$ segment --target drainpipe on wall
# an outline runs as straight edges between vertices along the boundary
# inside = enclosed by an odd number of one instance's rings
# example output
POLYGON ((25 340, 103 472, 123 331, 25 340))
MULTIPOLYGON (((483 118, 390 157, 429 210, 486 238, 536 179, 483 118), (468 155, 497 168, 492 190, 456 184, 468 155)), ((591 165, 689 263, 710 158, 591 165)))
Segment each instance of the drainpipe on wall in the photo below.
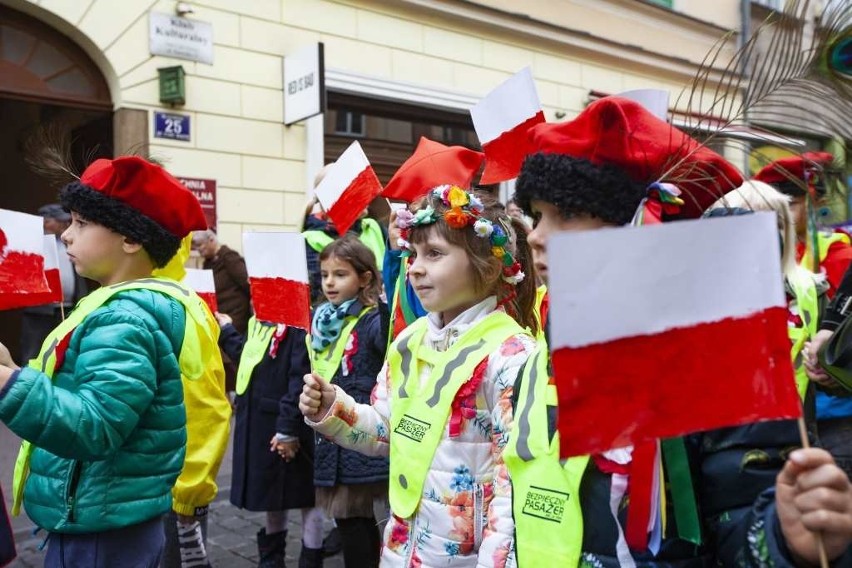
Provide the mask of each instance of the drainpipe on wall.
POLYGON ((305 181, 305 192, 308 199, 312 198, 314 194, 313 185, 315 176, 324 165, 324 114, 322 113, 306 120, 305 125, 306 134, 305 181))
MULTIPOLYGON (((741 27, 737 42, 737 48, 738 52, 743 49, 750 37, 752 24, 751 9, 751 0, 740 0, 741 27)), ((749 161, 750 155, 750 143, 742 149, 743 155, 742 159, 744 173, 748 174, 749 161)), ((743 123, 747 126, 749 123, 747 112, 743 116, 743 123)), ((745 74, 747 71, 744 64, 741 73, 745 74)))

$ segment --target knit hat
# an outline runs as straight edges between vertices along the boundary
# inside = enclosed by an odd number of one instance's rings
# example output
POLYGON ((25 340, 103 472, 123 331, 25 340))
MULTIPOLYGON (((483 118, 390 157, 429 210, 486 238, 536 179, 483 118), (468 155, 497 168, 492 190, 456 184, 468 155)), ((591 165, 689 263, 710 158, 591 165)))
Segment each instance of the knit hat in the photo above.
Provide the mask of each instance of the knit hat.
POLYGON ((825 152, 806 152, 800 155, 781 159, 772 162, 764 167, 752 178, 771 185, 781 192, 794 197, 803 196, 807 193, 805 188, 813 188, 817 194, 824 194, 826 190, 823 173, 824 168, 831 165, 834 159, 832 154, 825 152))
POLYGON ((520 205, 528 211, 530 200, 537 199, 556 205, 567 218, 582 212, 620 226, 630 221, 643 199, 651 192, 663 203, 661 210, 666 219, 698 217, 716 199, 742 183, 742 177, 736 168, 719 155, 652 114, 637 102, 619 97, 605 97, 591 104, 571 122, 538 124, 529 131, 534 153, 526 158, 516 185, 516 197, 520 205), (668 191, 673 195, 662 198, 668 191))
POLYGON ((66 185, 60 192, 62 206, 141 244, 157 266, 164 266, 178 250, 181 239, 192 231, 207 229, 207 223, 196 197, 177 180, 161 167, 136 156, 126 156, 112 160, 98 159, 85 170, 79 180, 66 185))
POLYGON ((445 184, 469 187, 474 176, 480 168, 485 154, 459 146, 447 146, 422 136, 413 155, 406 160, 385 187, 382 194, 385 198, 405 201, 411 203, 423 197, 434 187, 445 184))

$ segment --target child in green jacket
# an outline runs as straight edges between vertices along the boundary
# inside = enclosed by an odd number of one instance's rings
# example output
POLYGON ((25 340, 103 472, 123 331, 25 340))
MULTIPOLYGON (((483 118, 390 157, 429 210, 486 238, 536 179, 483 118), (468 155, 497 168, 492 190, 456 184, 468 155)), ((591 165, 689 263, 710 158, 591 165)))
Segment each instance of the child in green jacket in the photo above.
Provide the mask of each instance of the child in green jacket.
POLYGON ((83 299, 68 318, 47 337, 38 357, 21 369, 14 364, 5 347, 0 348, 0 419, 25 440, 15 468, 15 513, 23 503, 31 520, 49 532, 45 566, 158 566, 163 546, 162 515, 171 508, 171 490, 185 461, 186 422, 181 375, 196 380, 202 374, 209 343, 215 344, 199 297, 171 280, 151 277, 153 270, 168 263, 189 231, 207 228, 198 200, 164 169, 138 157, 121 157, 114 160, 96 160, 78 180, 61 189, 61 204, 72 213, 72 225, 61 235, 77 274, 97 281, 102 287, 83 299))

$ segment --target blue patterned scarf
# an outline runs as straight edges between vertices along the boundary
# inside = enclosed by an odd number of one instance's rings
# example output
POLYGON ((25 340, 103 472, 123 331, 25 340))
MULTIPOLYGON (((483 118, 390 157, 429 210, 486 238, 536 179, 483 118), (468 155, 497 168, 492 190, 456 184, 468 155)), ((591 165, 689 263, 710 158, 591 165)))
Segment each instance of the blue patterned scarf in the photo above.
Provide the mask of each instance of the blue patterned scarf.
POLYGON ((333 343, 340 335, 348 312, 350 308, 357 298, 353 298, 342 303, 338 306, 334 306, 331 302, 327 302, 318 307, 314 314, 311 330, 311 345, 314 351, 318 352, 323 350, 333 343))

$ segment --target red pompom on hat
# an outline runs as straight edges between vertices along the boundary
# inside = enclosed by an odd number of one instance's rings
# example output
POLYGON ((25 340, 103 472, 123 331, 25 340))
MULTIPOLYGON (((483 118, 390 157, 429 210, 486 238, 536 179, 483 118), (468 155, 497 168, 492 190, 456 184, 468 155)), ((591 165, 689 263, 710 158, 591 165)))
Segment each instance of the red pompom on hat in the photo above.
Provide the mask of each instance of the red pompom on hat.
POLYGON ((85 170, 80 179, 81 183, 111 199, 118 201, 146 216, 177 237, 183 237, 195 230, 203 230, 207 228, 207 222, 197 198, 184 185, 158 165, 136 156, 126 156, 111 160, 105 159, 98 159, 85 170))
POLYGON ((671 217, 698 217, 714 201, 743 182, 741 173, 724 158, 651 113, 638 103, 625 98, 609 96, 592 103, 573 120, 559 123, 545 123, 534 126, 530 131, 532 151, 585 159, 596 165, 609 165, 617 167, 635 182, 648 186, 656 182, 670 182, 682 191, 684 204, 679 212, 671 217))
POLYGON ((461 146, 448 146, 421 136, 414 154, 405 161, 384 189, 382 195, 389 199, 405 201, 410 203, 424 196, 431 189, 437 186, 446 184, 469 188, 474 175, 478 172, 484 159, 484 154, 461 146))
POLYGON ((811 172, 818 172, 827 166, 831 165, 834 160, 834 156, 827 152, 806 152, 800 155, 784 158, 774 161, 764 167, 755 175, 753 179, 772 185, 778 190, 791 195, 805 195, 804 185, 806 181, 810 187, 814 185, 815 179, 821 176, 811 176, 811 172))

